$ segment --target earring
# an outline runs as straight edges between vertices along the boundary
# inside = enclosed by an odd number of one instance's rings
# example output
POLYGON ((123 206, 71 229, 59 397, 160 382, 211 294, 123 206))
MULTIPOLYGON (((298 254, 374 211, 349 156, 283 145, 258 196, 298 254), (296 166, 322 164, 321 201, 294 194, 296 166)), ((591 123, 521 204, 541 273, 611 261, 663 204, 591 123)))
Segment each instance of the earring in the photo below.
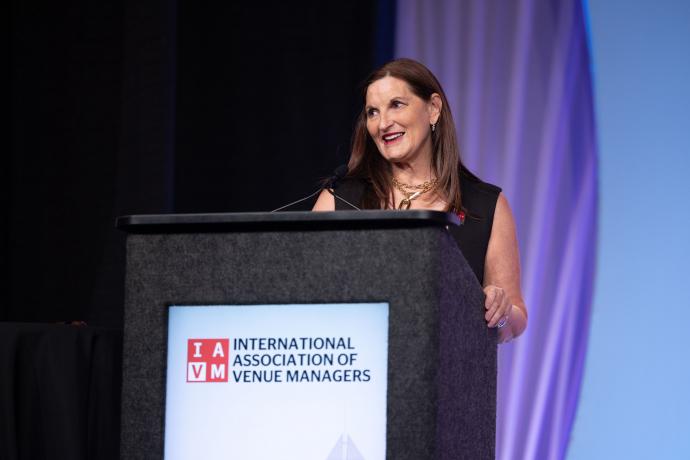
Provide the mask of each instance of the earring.
POLYGON ((434 132, 436 127, 436 123, 432 123, 434 124, 431 124, 431 131, 434 132))

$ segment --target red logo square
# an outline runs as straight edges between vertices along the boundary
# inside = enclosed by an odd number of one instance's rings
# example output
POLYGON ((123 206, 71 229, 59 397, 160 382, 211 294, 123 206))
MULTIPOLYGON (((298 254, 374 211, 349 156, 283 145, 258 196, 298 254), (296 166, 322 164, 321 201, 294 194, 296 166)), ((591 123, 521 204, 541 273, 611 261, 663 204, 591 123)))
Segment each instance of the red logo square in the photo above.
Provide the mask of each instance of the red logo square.
POLYGON ((229 339, 188 339, 187 377, 186 382, 227 382, 229 369, 229 339))

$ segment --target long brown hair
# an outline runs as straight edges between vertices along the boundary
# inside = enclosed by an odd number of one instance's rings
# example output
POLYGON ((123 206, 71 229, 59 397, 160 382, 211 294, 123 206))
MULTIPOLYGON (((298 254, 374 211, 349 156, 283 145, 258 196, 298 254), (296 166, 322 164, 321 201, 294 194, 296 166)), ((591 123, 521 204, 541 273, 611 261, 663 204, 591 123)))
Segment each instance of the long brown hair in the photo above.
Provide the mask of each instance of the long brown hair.
POLYGON ((365 109, 367 88, 374 82, 388 76, 405 81, 415 95, 428 102, 434 93, 440 94, 442 102, 441 113, 432 136, 432 169, 438 181, 436 189, 441 198, 449 204, 448 210, 461 211, 462 204, 459 172, 462 168, 454 123, 447 98, 439 82, 429 69, 422 64, 412 59, 402 58, 388 62, 370 74, 364 83, 362 93, 362 113, 358 116, 353 132, 351 154, 348 165, 348 176, 366 179, 370 185, 369 193, 365 193, 362 204, 365 208, 376 208, 387 207, 392 190, 392 167, 381 155, 367 130, 365 109))

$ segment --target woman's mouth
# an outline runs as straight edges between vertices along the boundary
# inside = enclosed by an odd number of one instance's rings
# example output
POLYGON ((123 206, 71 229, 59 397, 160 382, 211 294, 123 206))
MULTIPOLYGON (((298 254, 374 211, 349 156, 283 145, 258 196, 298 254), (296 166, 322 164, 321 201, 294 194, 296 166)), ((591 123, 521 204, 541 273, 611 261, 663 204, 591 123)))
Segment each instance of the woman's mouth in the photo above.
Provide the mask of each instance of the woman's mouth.
POLYGON ((384 142, 385 145, 389 145, 399 141, 405 133, 403 132, 394 132, 396 133, 391 133, 383 135, 382 138, 384 142))

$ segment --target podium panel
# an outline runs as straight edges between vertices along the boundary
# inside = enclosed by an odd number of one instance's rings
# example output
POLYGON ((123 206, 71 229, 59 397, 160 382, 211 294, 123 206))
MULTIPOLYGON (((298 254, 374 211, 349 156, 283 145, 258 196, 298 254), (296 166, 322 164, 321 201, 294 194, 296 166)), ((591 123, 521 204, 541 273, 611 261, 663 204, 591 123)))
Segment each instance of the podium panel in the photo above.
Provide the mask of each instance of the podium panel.
POLYGON ((252 305, 238 306, 173 306, 169 311, 165 430, 165 459, 208 458, 220 457, 219 453, 231 453, 233 458, 299 460, 310 458, 336 458, 344 450, 353 458, 385 458, 388 318, 388 303, 351 304, 252 305))

